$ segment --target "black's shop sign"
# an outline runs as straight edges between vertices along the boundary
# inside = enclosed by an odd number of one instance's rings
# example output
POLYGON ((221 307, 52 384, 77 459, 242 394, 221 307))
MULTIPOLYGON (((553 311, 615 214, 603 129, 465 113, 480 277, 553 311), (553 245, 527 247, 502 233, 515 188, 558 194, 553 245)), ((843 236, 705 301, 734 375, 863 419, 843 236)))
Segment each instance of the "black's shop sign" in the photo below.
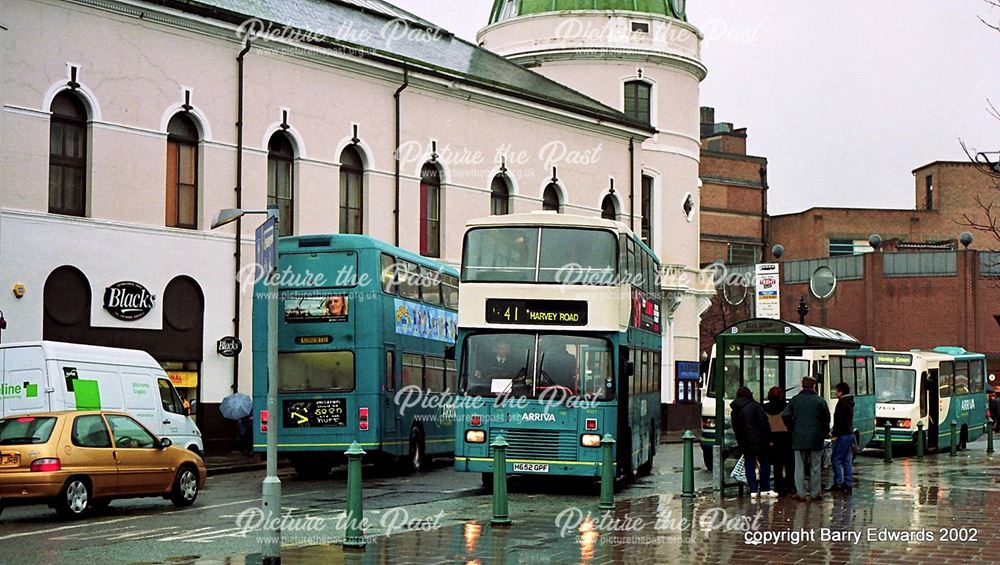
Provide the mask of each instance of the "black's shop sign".
POLYGON ((103 307, 111 316, 124 321, 132 321, 140 319, 147 315, 154 308, 156 297, 140 284, 132 281, 120 281, 107 287, 104 294, 103 307))

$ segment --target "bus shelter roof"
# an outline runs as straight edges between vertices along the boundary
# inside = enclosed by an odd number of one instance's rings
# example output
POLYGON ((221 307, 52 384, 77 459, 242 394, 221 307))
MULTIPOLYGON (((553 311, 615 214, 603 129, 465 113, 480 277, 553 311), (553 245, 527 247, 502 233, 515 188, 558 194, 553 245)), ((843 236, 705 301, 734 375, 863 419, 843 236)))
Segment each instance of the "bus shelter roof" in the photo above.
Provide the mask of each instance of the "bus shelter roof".
POLYGON ((716 335, 715 343, 738 344, 749 344, 780 348, 789 347, 803 349, 857 349, 862 345, 855 337, 838 330, 794 323, 782 320, 762 318, 752 318, 732 325, 716 335))

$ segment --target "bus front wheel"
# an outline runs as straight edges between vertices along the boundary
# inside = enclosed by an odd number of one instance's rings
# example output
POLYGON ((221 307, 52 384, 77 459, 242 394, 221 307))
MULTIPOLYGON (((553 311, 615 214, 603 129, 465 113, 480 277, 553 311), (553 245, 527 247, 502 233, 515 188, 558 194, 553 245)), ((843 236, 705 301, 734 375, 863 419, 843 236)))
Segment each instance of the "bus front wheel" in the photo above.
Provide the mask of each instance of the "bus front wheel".
POLYGON ((411 431, 409 442, 408 466, 410 471, 416 473, 424 472, 426 465, 426 459, 424 438, 422 433, 419 428, 414 427, 411 431))

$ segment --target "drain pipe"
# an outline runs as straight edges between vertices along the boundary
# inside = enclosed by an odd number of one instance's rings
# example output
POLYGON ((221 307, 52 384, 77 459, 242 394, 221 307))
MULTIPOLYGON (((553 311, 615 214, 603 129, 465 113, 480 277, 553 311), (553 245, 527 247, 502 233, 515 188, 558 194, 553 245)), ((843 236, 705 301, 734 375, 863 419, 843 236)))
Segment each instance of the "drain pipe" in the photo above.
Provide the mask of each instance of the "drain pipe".
MULTIPOLYGON (((244 57, 251 49, 251 40, 248 38, 244 47, 239 53, 236 59, 238 63, 238 97, 237 120, 236 124, 237 132, 236 171, 236 208, 242 208, 243 130, 244 108, 244 57)), ((237 218, 236 223, 235 248, 234 301, 234 337, 239 341, 241 318, 241 286, 239 278, 242 262, 242 247, 241 243, 242 225, 242 218, 237 218)), ((238 392, 239 372, 239 355, 233 358, 234 363, 231 388, 233 393, 238 392)))
POLYGON ((629 204, 630 208, 629 221, 630 219, 629 227, 634 233, 634 216, 635 208, 634 204, 635 196, 635 155, 634 138, 629 138, 629 163, 630 167, 629 171, 630 187, 629 204))
POLYGON ((403 83, 398 87, 394 93, 395 109, 395 145, 394 152, 395 156, 394 185, 394 245, 398 247, 400 244, 400 203, 401 181, 400 154, 401 132, 401 114, 400 95, 409 85, 409 72, 408 67, 404 62, 403 69, 403 83))

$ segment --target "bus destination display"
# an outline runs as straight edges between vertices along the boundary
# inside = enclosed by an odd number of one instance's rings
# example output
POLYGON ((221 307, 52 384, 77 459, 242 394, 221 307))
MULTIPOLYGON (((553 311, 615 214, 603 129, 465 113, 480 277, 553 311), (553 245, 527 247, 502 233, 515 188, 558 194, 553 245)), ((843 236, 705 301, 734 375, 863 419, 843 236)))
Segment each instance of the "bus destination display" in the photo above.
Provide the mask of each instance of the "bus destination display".
POLYGON ((562 300, 525 300, 503 299, 486 299, 486 323, 534 325, 554 325, 585 326, 587 322, 587 305, 586 301, 562 300))
POLYGON ((285 400, 283 405, 284 427, 341 427, 346 425, 345 415, 346 411, 345 399, 341 398, 333 399, 313 399, 285 400))

